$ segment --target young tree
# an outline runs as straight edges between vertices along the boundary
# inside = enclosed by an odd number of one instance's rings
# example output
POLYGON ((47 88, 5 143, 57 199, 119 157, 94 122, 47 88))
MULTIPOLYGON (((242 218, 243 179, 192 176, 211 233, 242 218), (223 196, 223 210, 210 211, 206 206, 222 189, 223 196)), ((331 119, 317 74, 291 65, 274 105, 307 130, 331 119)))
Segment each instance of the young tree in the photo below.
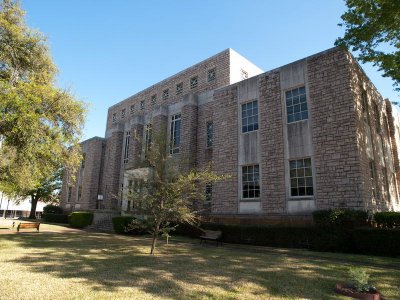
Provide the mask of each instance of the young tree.
POLYGON ((0 0, 0 186, 13 186, 17 191, 36 190, 51 179, 54 173, 63 166, 72 169, 78 166, 81 158, 79 147, 76 147, 79 142, 86 112, 85 104, 76 100, 70 92, 56 87, 55 82, 57 71, 51 59, 45 37, 41 34, 28 28, 24 21, 24 14, 16 0, 0 0))
POLYGON ((157 240, 160 234, 167 234, 175 228, 170 224, 184 222, 192 224, 196 221, 198 216, 194 203, 205 198, 204 192, 206 184, 224 179, 224 176, 220 176, 207 169, 199 171, 193 170, 185 173, 180 171, 178 161, 167 154, 167 146, 165 134, 152 133, 152 144, 146 155, 147 160, 145 164, 148 172, 143 172, 142 176, 130 178, 136 182, 129 190, 125 196, 129 200, 134 203, 134 212, 136 219, 127 227, 132 228, 141 228, 147 230, 152 236, 152 241, 150 254, 154 254, 157 240))
POLYGON ((390 77, 394 80, 394 86, 397 86, 396 90, 400 91, 400 0, 346 0, 346 4, 348 9, 341 17, 343 21, 339 26, 345 26, 346 31, 343 37, 336 40, 335 44, 340 45, 355 51, 359 51, 359 58, 363 63, 367 62, 371 62, 374 66, 378 66, 379 70, 383 72, 383 76, 390 77))

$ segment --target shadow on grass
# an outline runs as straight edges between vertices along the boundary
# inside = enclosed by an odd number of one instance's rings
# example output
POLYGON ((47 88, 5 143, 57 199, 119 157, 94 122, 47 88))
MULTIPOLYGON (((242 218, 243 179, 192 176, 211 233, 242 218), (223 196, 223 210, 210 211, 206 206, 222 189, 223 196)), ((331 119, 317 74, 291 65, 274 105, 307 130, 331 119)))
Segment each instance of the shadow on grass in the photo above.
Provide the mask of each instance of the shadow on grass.
MULTIPOLYGON (((339 281, 343 281, 347 268, 334 264, 315 262, 302 258, 289 258, 281 255, 238 252, 227 250, 222 247, 201 247, 183 244, 175 245, 160 244, 157 255, 153 256, 148 255, 150 240, 142 237, 128 237, 94 233, 85 233, 51 234, 38 235, 8 235, 6 239, 17 243, 30 254, 11 262, 27 266, 32 272, 47 273, 63 278, 79 278, 85 281, 95 290, 113 291, 120 287, 134 287, 150 294, 178 299, 238 299, 238 295, 248 294, 252 297, 262 299, 264 295, 279 297, 317 299, 338 299, 333 292, 333 286, 339 281), (221 297, 214 295, 214 289, 223 290, 221 297)), ((394 278, 387 276, 388 285, 397 285, 394 278)))

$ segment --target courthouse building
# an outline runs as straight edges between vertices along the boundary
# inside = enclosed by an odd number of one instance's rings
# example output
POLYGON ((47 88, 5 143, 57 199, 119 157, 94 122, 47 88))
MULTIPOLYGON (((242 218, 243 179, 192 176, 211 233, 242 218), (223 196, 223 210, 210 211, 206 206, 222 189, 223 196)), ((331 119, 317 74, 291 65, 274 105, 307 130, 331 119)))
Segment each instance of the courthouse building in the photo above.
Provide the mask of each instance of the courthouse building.
POLYGON ((228 49, 178 73, 110 107, 108 113, 105 137, 94 137, 81 143, 84 159, 74 182, 65 174, 62 192, 62 205, 68 210, 85 210, 108 211, 129 214, 134 205, 122 196, 135 177, 146 172, 141 163, 150 144, 152 131, 165 131, 169 140, 169 154, 181 160, 181 169, 197 168, 210 164, 215 172, 230 176, 226 180, 203 187, 207 196, 206 213, 217 221, 256 220, 260 222, 279 219, 290 219, 309 215, 314 210, 340 207, 372 211, 400 210, 399 197, 400 170, 398 149, 399 137, 399 120, 396 109, 389 100, 383 98, 350 53, 340 48, 333 48, 278 68, 265 72, 233 50, 228 49))

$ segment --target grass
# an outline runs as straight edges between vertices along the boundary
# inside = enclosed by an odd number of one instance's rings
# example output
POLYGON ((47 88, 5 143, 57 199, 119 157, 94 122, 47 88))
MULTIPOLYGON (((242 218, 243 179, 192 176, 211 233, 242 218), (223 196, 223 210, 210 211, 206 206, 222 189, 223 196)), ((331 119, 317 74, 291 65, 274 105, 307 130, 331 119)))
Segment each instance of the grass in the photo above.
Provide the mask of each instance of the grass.
MULTIPOLYGON (((313 253, 306 251, 243 246, 239 247, 227 245, 220 247, 211 246, 201 247, 196 240, 173 238, 169 245, 160 242, 155 256, 149 256, 150 239, 143 237, 132 237, 77 231, 60 233, 51 232, 8 234, 0 234, 0 278, 1 286, 0 299, 250 299, 349 299, 336 295, 333 291, 335 283, 346 280, 349 266, 353 264, 364 265, 371 275, 371 281, 384 295, 386 299, 397 299, 400 294, 400 259, 382 258, 354 255, 313 253)), ((60 229, 62 226, 45 225, 49 231, 60 229)))

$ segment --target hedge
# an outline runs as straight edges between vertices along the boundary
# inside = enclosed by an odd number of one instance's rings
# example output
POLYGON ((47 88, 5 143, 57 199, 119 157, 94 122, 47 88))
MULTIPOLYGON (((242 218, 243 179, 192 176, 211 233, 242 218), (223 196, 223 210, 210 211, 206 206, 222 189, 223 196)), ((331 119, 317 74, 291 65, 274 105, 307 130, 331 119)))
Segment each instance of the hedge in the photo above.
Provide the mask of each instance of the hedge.
POLYGON ((400 227, 400 212, 378 212, 374 214, 374 219, 379 227, 388 228, 400 227))
POLYGON ((139 230, 131 230, 127 231, 125 230, 126 226, 132 222, 135 218, 130 216, 117 216, 119 217, 114 217, 112 218, 113 228, 116 234, 138 234, 143 233, 139 230))
POLYGON ((357 229, 353 231, 354 253, 366 254, 370 255, 389 256, 400 257, 400 230, 398 229, 365 228, 361 229, 357 229))
POLYGON ((49 213, 45 213, 44 215, 43 213, 43 218, 46 222, 61 223, 67 224, 69 223, 68 219, 68 215, 67 214, 49 213))
POLYGON ((63 212, 64 212, 62 207, 50 204, 48 205, 46 205, 43 209, 43 213, 46 214, 50 214, 48 213, 55 214, 63 214, 63 212))
POLYGON ((313 212, 313 219, 316 226, 323 227, 338 227, 353 228, 365 226, 367 224, 368 214, 366 211, 347 209, 338 208, 336 209, 322 210, 318 210, 313 212))
MULTIPOLYGON (((201 225, 201 229, 218 230, 222 231, 221 242, 232 243, 247 244, 273 247, 296 248, 304 248, 316 251, 329 252, 338 252, 375 255, 390 256, 400 256, 400 230, 394 229, 390 230, 386 229, 368 228, 364 228, 352 229, 340 227, 333 227, 327 228, 315 226, 301 227, 267 226, 227 225, 225 224, 205 223, 201 225)), ((197 237, 200 235, 193 227, 186 225, 180 225, 175 233, 188 236, 197 237)))
POLYGON ((71 227, 79 228, 83 228, 87 226, 92 224, 93 218, 93 213, 87 212, 72 212, 69 216, 69 223, 71 227))

